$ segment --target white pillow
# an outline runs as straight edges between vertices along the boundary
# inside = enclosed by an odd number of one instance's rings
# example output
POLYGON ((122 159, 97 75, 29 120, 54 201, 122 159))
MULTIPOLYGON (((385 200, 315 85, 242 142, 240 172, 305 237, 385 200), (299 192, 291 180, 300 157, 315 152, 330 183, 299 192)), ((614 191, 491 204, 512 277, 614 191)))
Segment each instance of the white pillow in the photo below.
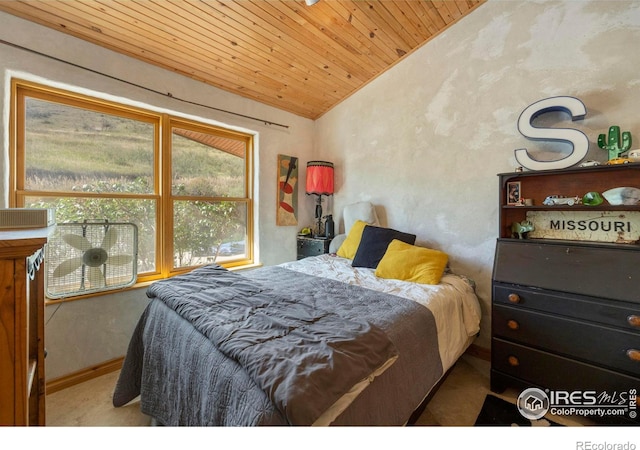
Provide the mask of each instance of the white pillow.
POLYGON ((347 234, 338 234, 333 238, 329 245, 329 253, 331 254, 336 253, 346 238, 347 234))
POLYGON ((378 226, 380 225, 378 219, 374 206, 368 201, 363 201, 345 206, 343 210, 343 217, 345 229, 345 234, 348 235, 349 231, 355 222, 358 220, 364 221, 370 225, 378 226))

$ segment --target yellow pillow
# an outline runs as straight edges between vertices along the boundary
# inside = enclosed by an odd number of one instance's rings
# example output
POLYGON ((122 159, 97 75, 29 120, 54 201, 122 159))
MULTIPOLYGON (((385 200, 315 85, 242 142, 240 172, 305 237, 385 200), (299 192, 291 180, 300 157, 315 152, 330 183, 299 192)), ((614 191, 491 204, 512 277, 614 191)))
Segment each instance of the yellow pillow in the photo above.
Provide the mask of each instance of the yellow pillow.
POLYGON ((354 259, 356 253, 358 249, 362 236, 365 227, 367 223, 361 220, 356 220, 349 231, 348 235, 339 248, 336 253, 339 256, 349 259, 354 259))
POLYGON ((384 255, 376 269, 375 275, 381 278, 391 279, 395 279, 433 285, 439 284, 447 264, 448 260, 448 254, 440 251, 412 245, 394 239, 389 245, 384 255))

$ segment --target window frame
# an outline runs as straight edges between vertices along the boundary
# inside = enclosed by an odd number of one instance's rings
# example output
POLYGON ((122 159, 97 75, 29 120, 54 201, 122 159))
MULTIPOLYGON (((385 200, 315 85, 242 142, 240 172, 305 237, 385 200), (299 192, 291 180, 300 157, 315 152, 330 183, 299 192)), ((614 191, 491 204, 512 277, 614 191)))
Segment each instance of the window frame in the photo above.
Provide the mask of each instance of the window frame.
MULTIPOLYGON (((167 253, 172 257, 166 257, 165 261, 169 264, 174 253, 173 244, 173 202, 177 200, 184 201, 231 201, 245 203, 247 211, 246 217, 247 243, 245 247, 245 258, 238 260, 221 263, 222 267, 231 268, 245 266, 253 264, 253 202, 252 189, 253 172, 252 168, 253 142, 253 136, 248 134, 212 126, 196 121, 175 116, 164 115, 163 140, 166 144, 167 150, 163 157, 170 162, 162 165, 162 190, 168 194, 163 197, 164 209, 167 213, 164 232, 164 240, 167 253), (172 194, 172 168, 171 164, 172 136, 173 127, 194 131, 208 133, 215 129, 217 136, 239 140, 245 140, 245 168, 244 197, 224 197, 210 196, 176 195, 172 194)), ((193 266, 181 268, 172 268, 173 264, 167 267, 169 275, 186 272, 198 266, 193 266)))
MULTIPOLYGON (((246 241, 244 257, 217 263, 228 269, 254 265, 254 239, 253 220, 254 216, 253 175, 254 136, 249 133, 228 129, 202 121, 107 100, 19 79, 11 79, 11 102, 9 124, 9 207, 24 207, 26 197, 33 196, 55 198, 65 197, 110 198, 122 198, 152 200, 156 205, 156 238, 155 246, 156 258, 155 271, 138 274, 136 283, 129 290, 153 281, 184 273, 204 264, 173 268, 173 204, 174 200, 223 201, 241 202, 246 205, 246 241), (101 193, 26 190, 25 118, 26 98, 32 98, 150 123, 154 126, 153 162, 153 192, 146 194, 115 193, 111 192, 101 193), (244 197, 180 196, 172 194, 172 172, 171 157, 172 131, 174 127, 190 129, 222 137, 245 141, 244 174, 244 197)), ((56 302, 73 300, 99 295, 109 294, 109 292, 100 292, 54 300, 56 302)))

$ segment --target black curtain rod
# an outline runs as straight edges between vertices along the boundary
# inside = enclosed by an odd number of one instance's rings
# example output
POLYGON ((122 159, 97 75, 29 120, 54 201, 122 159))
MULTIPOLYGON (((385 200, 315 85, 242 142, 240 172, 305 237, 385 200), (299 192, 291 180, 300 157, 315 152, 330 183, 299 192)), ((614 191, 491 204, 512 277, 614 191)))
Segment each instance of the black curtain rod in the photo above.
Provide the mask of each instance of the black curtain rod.
POLYGON ((165 93, 104 73, 49 55, 0 39, 0 43, 25 51, 63 63, 115 80, 153 93, 186 103, 233 115, 252 120, 261 122, 267 125, 271 125, 289 129, 289 126, 258 118, 214 107, 173 96, 170 92, 165 93))

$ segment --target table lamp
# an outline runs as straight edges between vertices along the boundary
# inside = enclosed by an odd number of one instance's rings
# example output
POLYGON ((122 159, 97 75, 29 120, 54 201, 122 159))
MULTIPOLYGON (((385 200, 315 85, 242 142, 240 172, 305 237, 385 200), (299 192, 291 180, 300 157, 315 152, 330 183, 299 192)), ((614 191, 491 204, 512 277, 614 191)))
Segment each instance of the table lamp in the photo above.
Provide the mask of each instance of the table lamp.
POLYGON ((333 163, 325 161, 310 161, 307 163, 306 182, 306 195, 317 195, 315 214, 315 218, 317 221, 317 228, 316 237, 320 237, 323 235, 322 230, 322 195, 333 195, 334 191, 334 168, 333 163))

